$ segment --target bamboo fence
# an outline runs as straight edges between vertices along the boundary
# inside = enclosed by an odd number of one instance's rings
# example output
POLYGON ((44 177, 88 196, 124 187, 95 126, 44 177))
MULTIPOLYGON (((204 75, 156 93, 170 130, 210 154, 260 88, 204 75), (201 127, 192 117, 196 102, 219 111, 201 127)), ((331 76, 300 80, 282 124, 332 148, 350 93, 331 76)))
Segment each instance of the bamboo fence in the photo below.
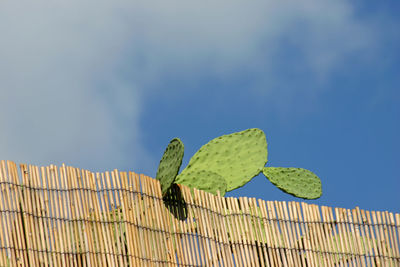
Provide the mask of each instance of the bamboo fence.
POLYGON ((244 197, 237 198, 216 196, 180 185, 175 186, 167 197, 162 198, 159 182, 147 176, 117 171, 97 173, 66 166, 57 167, 53 165, 45 167, 29 166, 21 164, 19 168, 12 161, 0 161, 0 266, 400 266, 400 214, 375 211, 365 211, 358 208, 352 209, 334 208, 296 202, 267 201, 244 197))

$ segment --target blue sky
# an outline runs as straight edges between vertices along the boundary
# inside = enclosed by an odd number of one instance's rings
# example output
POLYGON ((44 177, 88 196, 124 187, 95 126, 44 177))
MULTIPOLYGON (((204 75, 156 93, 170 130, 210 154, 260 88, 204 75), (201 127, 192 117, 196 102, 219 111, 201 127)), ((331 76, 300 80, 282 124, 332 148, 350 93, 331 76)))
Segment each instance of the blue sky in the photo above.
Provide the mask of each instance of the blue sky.
MULTIPOLYGON (((266 132, 269 151, 268 166, 301 167, 314 171, 323 181, 323 197, 311 203, 331 206, 400 212, 400 155, 400 91, 400 35, 399 2, 306 0, 302 1, 204 1, 198 2, 176 1, 71 1, 62 4, 46 1, 1 1, 0 6, 0 148, 0 158, 22 163, 45 165, 62 163, 95 171, 118 169, 130 170, 155 176, 159 160, 170 139, 178 136, 185 144, 184 166, 198 149, 212 139, 221 135, 256 127, 266 132)), ((231 192, 226 196, 245 196, 273 200, 299 200, 281 192, 260 175, 241 188, 231 192)))

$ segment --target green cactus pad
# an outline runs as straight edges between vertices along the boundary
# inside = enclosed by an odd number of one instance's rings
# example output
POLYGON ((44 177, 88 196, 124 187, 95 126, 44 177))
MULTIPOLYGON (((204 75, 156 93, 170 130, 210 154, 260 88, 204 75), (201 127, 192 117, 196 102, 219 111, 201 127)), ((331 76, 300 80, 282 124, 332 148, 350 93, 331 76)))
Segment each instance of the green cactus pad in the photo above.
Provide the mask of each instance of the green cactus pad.
POLYGON ((217 191, 220 191, 221 196, 224 196, 226 192, 227 186, 226 180, 218 174, 211 171, 205 170, 201 170, 197 171, 186 171, 184 175, 180 175, 180 181, 179 183, 187 186, 191 188, 195 188, 217 195, 217 191))
POLYGON ((305 169, 299 168, 268 167, 263 167, 263 174, 276 186, 283 191, 290 194, 300 198, 309 199, 314 199, 319 198, 322 194, 322 189, 321 182, 317 175, 310 171, 305 169))
POLYGON ((179 171, 182 161, 184 153, 184 146, 179 138, 174 138, 176 139, 171 140, 167 147, 159 164, 157 172, 156 179, 160 181, 162 191, 162 195, 164 196, 173 183, 179 171))
POLYGON ((176 183, 182 183, 181 179, 188 172, 196 172, 204 170, 213 172, 225 178, 227 183, 227 191, 231 191, 244 185, 261 172, 267 161, 267 144, 265 135, 263 131, 256 128, 255 128, 227 135, 221 136, 212 140, 208 143, 200 148, 190 160, 188 166, 177 176, 176 183))

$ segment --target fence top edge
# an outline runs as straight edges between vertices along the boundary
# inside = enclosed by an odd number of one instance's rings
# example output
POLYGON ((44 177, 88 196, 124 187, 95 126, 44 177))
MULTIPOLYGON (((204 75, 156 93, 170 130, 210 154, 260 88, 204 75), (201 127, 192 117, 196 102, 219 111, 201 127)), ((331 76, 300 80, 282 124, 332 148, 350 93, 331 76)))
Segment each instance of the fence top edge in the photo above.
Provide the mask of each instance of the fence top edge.
MULTIPOLYGON (((55 164, 51 164, 40 166, 32 164, 21 163, 17 165, 13 160, 0 160, 0 168, 3 168, 4 165, 6 169, 11 166, 19 169, 18 177, 25 169, 25 174, 29 174, 29 170, 36 168, 39 170, 45 170, 49 169, 50 171, 57 170, 73 170, 79 173, 88 173, 95 177, 107 174, 115 173, 128 175, 132 174, 140 179, 150 179, 150 181, 154 182, 155 178, 143 173, 139 173, 129 170, 122 171, 117 169, 102 171, 93 171, 83 168, 76 167, 63 163, 59 166, 55 164)), ((243 196, 239 197, 227 196, 229 197, 212 195, 211 193, 205 192, 205 194, 210 195, 216 199, 221 198, 239 201, 244 200, 248 202, 254 200, 258 203, 260 201, 279 203, 286 205, 290 203, 298 203, 302 206, 311 207, 316 207, 320 210, 330 209, 341 212, 361 212, 388 213, 398 219, 397 223, 400 224, 400 213, 384 210, 373 210, 363 209, 357 206, 350 208, 322 205, 314 203, 310 203, 299 200, 300 201, 292 200, 289 201, 285 200, 267 200, 260 198, 243 196)), ((3 177, 0 171, 0 186, 3 184, 13 184, 8 181, 2 181, 8 177, 3 177)), ((180 190, 187 190, 190 194, 190 188, 184 185, 179 184, 180 190)), ((25 186, 20 178, 20 184, 15 186, 25 186)), ((5 170, 4 174, 8 174, 8 170, 5 170)), ((46 188, 37 188, 41 190, 46 188)), ((122 189, 120 188, 116 188, 115 190, 122 189)), ((155 183, 159 183, 157 179, 155 183)), ((200 191, 200 190, 194 189, 200 191)))

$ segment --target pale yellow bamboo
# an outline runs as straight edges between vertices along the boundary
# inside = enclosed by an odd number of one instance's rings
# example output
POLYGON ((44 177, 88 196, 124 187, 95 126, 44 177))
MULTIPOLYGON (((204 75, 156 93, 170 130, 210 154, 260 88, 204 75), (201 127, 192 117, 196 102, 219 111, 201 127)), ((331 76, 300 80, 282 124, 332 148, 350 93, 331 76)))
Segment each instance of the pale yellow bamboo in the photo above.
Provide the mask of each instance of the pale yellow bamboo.
POLYGON ((227 201, 227 207, 229 211, 230 209, 231 215, 230 213, 232 228, 232 236, 234 236, 234 242, 238 245, 239 249, 237 257, 235 261, 238 266, 247 266, 249 265, 249 261, 247 256, 246 255, 246 250, 247 250, 245 242, 239 242, 243 240, 243 235, 242 235, 239 223, 240 219, 239 216, 240 216, 236 206, 234 205, 234 201, 238 200, 230 197, 226 199, 227 201))
POLYGON ((343 262, 341 262, 342 256, 343 258, 342 252, 344 249, 341 242, 339 240, 339 234, 337 230, 336 229, 337 221, 334 219, 333 210, 331 207, 326 207, 326 212, 327 220, 332 223, 331 236, 330 240, 328 241, 332 242, 332 247, 333 245, 335 255, 334 259, 335 259, 334 263, 337 265, 339 262, 339 266, 343 266, 343 262))
POLYGON ((353 233, 352 236, 354 237, 358 255, 357 258, 361 260, 361 262, 362 266, 366 266, 366 262, 365 258, 366 252, 366 247, 364 243, 364 238, 362 235, 362 230, 360 226, 357 211, 358 207, 357 206, 355 210, 349 211, 349 215, 351 224, 351 228, 353 233), (351 213, 351 215, 350 216, 350 211, 351 213))
MULTIPOLYGON (((13 162, 7 161, 8 168, 10 172, 11 181, 14 185, 13 187, 14 195, 13 193, 14 199, 13 198, 14 207, 13 205, 14 210, 18 211, 16 221, 16 232, 18 235, 18 248, 22 250, 17 250, 17 264, 24 266, 28 265, 28 257, 27 250, 25 242, 25 234, 23 228, 23 224, 22 219, 25 215, 23 210, 20 210, 20 206, 22 207, 21 203, 23 196, 23 192, 19 179, 17 165, 13 162)), ((0 180, 1 182, 1 177, 0 180)))
POLYGON ((290 219, 285 216, 283 209, 285 205, 286 207, 286 202, 281 202, 275 201, 274 204, 275 207, 277 212, 277 217, 279 221, 281 236, 282 241, 285 253, 285 256, 287 260, 289 266, 295 266, 295 262, 291 242, 288 231, 289 231, 287 224, 287 220, 289 220, 290 219))
POLYGON ((141 201, 138 202, 141 203, 140 218, 140 226, 142 227, 144 236, 146 241, 144 246, 145 250, 145 251, 142 257, 146 259, 146 265, 150 266, 154 266, 154 264, 151 260, 152 256, 152 247, 151 247, 153 242, 152 237, 152 232, 148 229, 150 229, 150 225, 148 223, 149 206, 148 201, 148 195, 146 195, 145 190, 145 180, 144 175, 140 174, 140 180, 142 197, 141 201))
POLYGON ((398 252, 397 256, 398 255, 397 261, 400 261, 400 214, 395 214, 395 223, 396 227, 395 229, 397 233, 396 238, 395 236, 396 242, 396 251, 398 252))
POLYGON ((327 266, 334 266, 334 265, 336 261, 334 252, 332 238, 333 240, 332 233, 332 229, 331 222, 327 216, 326 213, 326 208, 327 207, 323 206, 321 208, 321 212, 319 217, 322 223, 320 227, 322 238, 322 242, 326 243, 325 244, 325 248, 326 250, 324 251, 329 262, 328 262, 327 266))
POLYGON ((47 255, 49 261, 49 265, 56 265, 57 260, 56 255, 54 248, 54 242, 55 238, 52 223, 51 217, 53 217, 53 213, 50 207, 49 200, 50 202, 48 187, 46 182, 47 178, 47 173, 45 167, 40 167, 40 175, 38 175, 38 182, 39 182, 42 194, 42 200, 41 204, 42 214, 45 217, 43 221, 44 225, 44 232, 45 240, 47 255))
POLYGON ((208 229, 208 234, 210 241, 211 245, 212 257, 212 266, 215 266, 219 264, 219 259, 223 258, 222 257, 221 250, 219 245, 217 241, 217 233, 214 219, 214 215, 216 211, 212 209, 211 200, 210 198, 215 196, 207 192, 202 192, 203 200, 203 204, 206 209, 206 225, 208 229))
POLYGON ((195 192, 194 192, 189 188, 182 185, 178 185, 181 191, 186 202, 188 211, 187 216, 187 230, 194 235, 191 238, 191 243, 193 246, 193 262, 197 265, 205 264, 206 260, 205 253, 201 252, 206 249, 205 244, 204 236, 202 236, 202 231, 201 229, 202 225, 199 225, 199 218, 201 217, 200 210, 197 204, 198 203, 197 199, 198 197, 195 192))
POLYGON ((68 242, 68 236, 66 228, 67 228, 66 221, 64 221, 68 218, 64 215, 63 208, 63 202, 65 195, 64 191, 61 191, 64 189, 61 184, 59 170, 56 166, 52 165, 50 167, 50 186, 54 189, 53 194, 55 205, 55 216, 59 219, 56 222, 56 226, 58 230, 59 235, 57 239, 58 246, 60 253, 60 259, 62 263, 62 266, 69 266, 67 251, 68 253, 68 246, 66 245, 68 242))
POLYGON ((42 182, 42 176, 44 171, 44 167, 38 168, 40 167, 36 166, 34 168, 35 175, 36 185, 35 185, 38 190, 36 190, 38 198, 38 205, 40 217, 39 223, 40 222, 42 242, 42 246, 45 262, 45 266, 53 264, 51 263, 52 258, 50 252, 50 240, 52 239, 51 232, 51 224, 48 218, 49 214, 50 214, 46 204, 47 201, 45 191, 46 193, 46 189, 42 182))
POLYGON ((68 266, 77 266, 77 262, 74 254, 76 250, 74 241, 73 236, 73 226, 71 212, 71 206, 70 193, 71 189, 68 185, 67 167, 63 164, 60 169, 59 178, 60 182, 60 186, 63 191, 61 201, 61 211, 63 219, 64 229, 65 227, 66 239, 64 245, 66 249, 67 257, 67 262, 68 266))
POLYGON ((136 236, 135 230, 137 230, 133 227, 134 221, 132 215, 133 208, 132 207, 132 200, 130 194, 128 175, 126 172, 120 172, 120 180, 117 180, 117 186, 119 186, 123 189, 120 195, 121 199, 121 204, 123 216, 125 216, 122 218, 128 222, 125 225, 125 230, 127 243, 128 261, 129 266, 136 266, 138 263, 135 250, 135 244, 134 239, 136 236))
POLYGON ((216 209, 219 213, 220 231, 221 242, 223 242, 224 246, 225 255, 224 262, 224 266, 234 266, 234 259, 236 252, 234 248, 233 249, 234 244, 229 244, 231 243, 229 238, 231 226, 230 228, 230 221, 226 218, 228 218, 227 213, 224 206, 224 203, 226 203, 226 199, 222 196, 218 195, 216 203, 216 209))
POLYGON ((213 259, 213 252, 211 246, 211 242, 209 238, 209 232, 208 234, 209 229, 207 226, 206 216, 207 216, 206 212, 204 208, 205 207, 203 197, 203 192, 200 190, 194 189, 194 196, 196 200, 196 202, 199 206, 198 211, 199 219, 197 223, 200 236, 202 237, 201 240, 204 255, 203 257, 202 264, 206 265, 211 263, 213 259))
POLYGON ((30 258, 31 262, 37 266, 40 262, 38 250, 39 244, 38 246, 39 239, 37 236, 38 231, 36 222, 33 217, 37 214, 33 212, 34 194, 34 189, 33 185, 30 181, 30 171, 25 164, 21 169, 23 177, 23 182, 27 187, 25 188, 25 192, 24 205, 23 209, 29 214, 27 222, 27 236, 28 248, 30 248, 29 252, 31 252, 30 258))
POLYGON ((185 186, 179 186, 181 196, 179 197, 183 203, 177 205, 182 208, 180 209, 184 214, 183 216, 184 220, 180 220, 181 230, 187 234, 183 236, 184 242, 186 246, 186 253, 187 255, 186 260, 187 264, 191 265, 195 265, 197 260, 196 257, 197 243, 194 236, 192 234, 192 224, 191 219, 192 217, 191 206, 187 203, 189 199, 190 193, 190 189, 185 186))
POLYGON ((357 238, 355 234, 355 230, 351 215, 351 211, 348 209, 346 209, 344 215, 346 223, 347 228, 346 231, 351 249, 351 254, 355 255, 347 258, 351 261, 357 266, 361 266, 361 261, 360 256, 361 252, 358 246, 357 238))
POLYGON ((108 247, 110 245, 107 241, 107 234, 105 226, 102 222, 104 218, 101 216, 100 201, 101 196, 99 196, 99 192, 96 186, 97 176, 98 175, 91 172, 87 172, 88 178, 88 186, 90 190, 89 204, 90 216, 93 221, 93 227, 94 235, 96 238, 96 250, 101 253, 99 255, 99 260, 104 264, 108 264, 111 260, 111 256, 108 252, 110 251, 108 247))
POLYGON ((289 246, 294 263, 295 266, 301 266, 301 260, 298 249, 296 247, 296 243, 298 240, 295 233, 296 231, 296 226, 295 228, 296 223, 291 215, 290 209, 291 205, 291 203, 281 202, 282 203, 283 215, 285 222, 286 227, 288 234, 288 238, 289 246))
MULTIPOLYGON (((5 229, 7 228, 7 224, 5 220, 7 218, 6 217, 2 215, 6 212, 5 208, 3 204, 3 193, 5 189, 6 191, 5 184, 7 181, 3 175, 2 165, 0 161, 0 214, 1 212, 0 221, 0 230, 5 229)), ((0 247, 1 245, 0 254, 0 262, 1 266, 7 266, 8 262, 7 251, 8 243, 8 239, 6 242, 6 233, 1 233, 0 236, 0 247)))
POLYGON ((373 242, 369 234, 369 230, 366 218, 363 210, 360 210, 357 206, 356 210, 357 216, 357 220, 360 225, 360 230, 362 238, 363 237, 365 249, 366 265, 369 266, 375 266, 375 262, 373 259, 373 247, 371 243, 371 241, 373 242))
POLYGON ((394 251, 393 253, 394 246, 393 241, 390 224, 389 213, 388 211, 384 211, 383 213, 382 211, 382 222, 385 226, 384 227, 386 246, 388 253, 388 257, 390 264, 390 266, 394 266, 395 262, 393 258, 394 256, 394 251))
POLYGON ((223 209, 222 211, 220 207, 220 202, 223 201, 223 198, 218 190, 217 195, 209 194, 207 195, 208 199, 208 202, 213 213, 210 214, 213 223, 214 233, 215 240, 219 255, 218 261, 220 265, 225 265, 229 262, 231 262, 232 253, 230 248, 228 244, 229 243, 225 225, 223 209))
POLYGON ((388 234, 388 237, 387 242, 389 251, 390 261, 393 265, 396 263, 394 257, 395 259, 397 252, 396 254, 395 248, 393 231, 392 222, 390 216, 392 214, 387 211, 385 211, 383 215, 384 219, 384 223, 386 224, 386 230, 388 234))
POLYGON ((243 227, 243 233, 245 237, 247 242, 247 248, 249 257, 250 265, 251 266, 259 266, 258 262, 255 258, 256 253, 255 248, 255 244, 252 233, 252 229, 251 220, 250 215, 249 217, 250 212, 249 208, 247 204, 248 200, 248 198, 244 197, 240 197, 239 199, 240 209, 242 213, 241 220, 243 227))
POLYGON ((385 265, 387 266, 391 266, 390 253, 389 255, 388 246, 388 238, 386 228, 386 226, 382 226, 386 223, 383 220, 382 215, 381 217, 382 213, 379 211, 376 212, 376 213, 379 232, 380 234, 380 238, 379 242, 381 243, 382 248, 382 252, 384 259, 385 265))
POLYGON ((103 181, 106 186, 108 198, 105 199, 106 206, 105 213, 107 214, 109 230, 111 234, 111 240, 113 248, 114 257, 116 266, 119 266, 123 264, 122 255, 121 244, 118 239, 118 230, 119 226, 117 222, 119 216, 119 212, 116 212, 118 208, 114 201, 115 189, 112 185, 111 182, 112 179, 108 171, 104 173, 103 181))
POLYGON ((134 209, 134 214, 135 222, 137 226, 138 234, 137 242, 139 243, 138 247, 139 249, 139 253, 137 256, 140 262, 140 266, 144 266, 148 263, 146 259, 147 255, 146 254, 146 243, 148 243, 147 237, 144 233, 142 222, 142 213, 144 210, 141 192, 140 189, 140 184, 139 175, 138 175, 134 173, 130 173, 130 179, 133 187, 134 195, 134 204, 135 202, 134 209))
POLYGON ((51 238, 52 246, 52 250, 54 265, 59 266, 63 266, 61 255, 59 240, 62 238, 62 234, 59 230, 57 223, 57 218, 56 207, 57 199, 54 193, 54 186, 52 186, 52 181, 51 166, 46 166, 46 167, 42 172, 43 180, 46 186, 48 199, 49 213, 51 218, 50 223, 51 223, 52 239, 51 238), (44 175, 43 171, 46 173, 44 175))
POLYGON ((375 232, 374 226, 371 219, 369 211, 362 211, 363 217, 365 217, 365 220, 368 226, 370 237, 371 235, 372 244, 374 251, 374 256, 373 260, 377 267, 378 266, 382 266, 382 260, 380 257, 380 249, 378 246, 376 237, 375 232))
POLYGON ((312 228, 312 224, 308 214, 308 210, 309 208, 308 204, 304 203, 297 203, 297 210, 298 214, 301 219, 301 227, 303 238, 304 245, 306 249, 306 254, 307 264, 311 266, 318 266, 318 257, 314 251, 314 247, 312 235, 313 230, 312 228), (300 207, 301 204, 301 209, 300 207))
POLYGON ((298 266, 306 266, 306 263, 305 258, 303 254, 304 249, 304 245, 302 241, 302 236, 300 228, 300 222, 296 209, 296 202, 292 201, 288 203, 289 211, 289 215, 293 223, 291 226, 293 233, 292 237, 294 242, 293 247, 296 249, 295 254, 296 252, 298 258, 297 261, 298 266))
POLYGON ((275 205, 273 201, 267 201, 268 215, 272 228, 272 232, 271 230, 273 241, 275 244, 276 251, 278 256, 278 260, 282 266, 288 266, 288 264, 285 252, 285 247, 283 241, 281 237, 281 232, 279 228, 279 221, 278 223, 279 218, 277 216, 275 208, 275 205))
POLYGON ((107 252, 105 252, 109 254, 108 261, 110 266, 116 266, 118 261, 117 259, 117 255, 115 246, 114 241, 112 228, 110 207, 108 199, 108 194, 109 188, 105 180, 105 173, 100 173, 96 177, 97 185, 102 191, 100 198, 100 206, 101 210, 99 210, 100 215, 101 219, 102 229, 105 233, 104 234, 106 239, 105 241, 107 244, 107 252))
POLYGON ((246 260, 246 266, 253 266, 253 262, 251 256, 252 252, 251 250, 251 246, 249 242, 249 239, 246 232, 248 230, 245 228, 244 221, 244 217, 243 212, 240 207, 240 202, 241 198, 236 198, 238 199, 232 199, 232 204, 234 208, 235 212, 239 216, 236 216, 239 229, 239 235, 241 239, 241 242, 245 245, 243 246, 244 250, 244 256, 246 260))
POLYGON ((320 221, 317 215, 319 212, 318 208, 316 205, 310 204, 308 207, 309 221, 311 221, 312 232, 313 248, 314 254, 316 255, 318 262, 318 264, 323 266, 329 263, 328 259, 325 253, 323 253, 327 250, 325 248, 324 241, 321 234, 320 227, 320 221))
POLYGON ((81 217, 83 221, 82 223, 84 240, 85 240, 85 246, 86 264, 89 266, 95 266, 97 263, 97 257, 94 252, 95 252, 94 244, 96 241, 94 234, 93 224, 91 222, 89 201, 90 195, 89 191, 87 171, 83 170, 76 169, 77 177, 77 183, 80 190, 80 203, 81 201, 80 209, 81 217))
POLYGON ((387 212, 366 212, 357 208, 352 210, 335 208, 335 215, 330 208, 296 202, 268 202, 246 198, 225 198, 197 190, 192 190, 180 185, 181 198, 176 190, 170 197, 176 202, 169 211, 162 199, 159 182, 149 177, 123 173, 117 171, 94 174, 87 171, 63 166, 58 170, 55 166, 41 167, 21 165, 22 186, 18 186, 19 175, 14 163, 3 161, 0 165, 0 184, 1 196, 0 209, 3 215, 0 219, 1 229, 7 229, 0 237, 1 247, 6 248, 0 251, 0 265, 54 266, 174 266, 178 265, 199 266, 390 266, 398 265, 400 258, 399 244, 400 240, 400 215, 387 212))
POLYGON ((115 197, 117 206, 120 212, 119 217, 121 217, 119 224, 119 233, 121 241, 121 250, 123 262, 123 266, 131 265, 131 261, 128 249, 129 243, 129 238, 126 233, 129 222, 127 216, 125 205, 122 195, 126 192, 125 188, 121 185, 122 176, 123 172, 116 171, 115 169, 112 173, 112 179, 115 190, 116 188, 116 193, 115 197))
POLYGON ((347 236, 346 231, 344 227, 344 219, 342 219, 344 210, 339 208, 335 208, 335 213, 338 224, 338 230, 337 239, 340 240, 341 248, 342 248, 341 255, 342 253, 341 260, 342 264, 345 264, 346 262, 347 254, 350 253, 350 250, 348 246, 349 246, 347 242, 347 236))
POLYGON ((392 249, 393 253, 393 257, 398 258, 400 259, 400 252, 398 242, 399 240, 397 239, 396 232, 396 227, 394 214, 390 212, 387 213, 387 218, 389 225, 391 236, 390 238, 392 243, 391 244, 392 249))
POLYGON ((14 201, 15 197, 15 187, 12 182, 12 172, 9 165, 8 160, 5 165, 3 160, 3 168, 6 180, 5 189, 1 193, 3 196, 3 200, 0 197, 0 201, 3 201, 5 209, 6 213, 1 215, 6 216, 8 224, 5 229, 8 233, 9 237, 9 260, 11 265, 16 265, 19 260, 20 255, 20 251, 13 248, 19 248, 19 241, 18 232, 16 226, 17 221, 19 217, 19 209, 16 204, 18 201, 14 201))
POLYGON ((204 201, 200 191, 196 189, 192 191, 188 188, 180 184, 181 191, 189 191, 185 194, 191 194, 195 200, 194 202, 198 205, 194 208, 194 212, 197 219, 196 222, 196 230, 199 237, 198 244, 199 242, 199 248, 202 252, 201 254, 202 256, 200 260, 201 264, 205 265, 210 263, 212 256, 212 254, 210 246, 210 242, 208 234, 208 230, 205 217, 208 216, 203 208, 204 205, 203 202, 204 201), (193 192, 193 196, 192 193, 190 193, 193 192))
POLYGON ((72 241, 74 246, 74 253, 73 253, 77 263, 77 266, 81 266, 83 265, 82 261, 82 257, 81 257, 84 244, 84 238, 82 233, 82 229, 83 225, 80 220, 82 215, 79 210, 80 205, 77 194, 78 194, 78 188, 76 182, 77 178, 73 168, 71 167, 66 167, 67 179, 67 185, 70 190, 69 192, 71 213, 72 229, 73 233, 72 237, 73 237, 72 241))
MULTIPOLYGON (((157 219, 155 215, 155 207, 156 203, 154 199, 150 197, 153 196, 151 189, 151 180, 142 174, 141 179, 142 191, 145 195, 144 199, 144 203, 146 208, 146 214, 144 215, 144 219, 145 225, 147 229, 157 229, 157 219)), ((161 254, 160 241, 157 232, 152 230, 148 230, 146 234, 150 237, 149 255, 150 260, 151 258, 152 265, 157 262, 162 258, 161 254)))
POLYGON ((323 264, 326 266, 333 266, 333 259, 332 259, 330 254, 329 253, 329 249, 328 244, 323 227, 324 225, 323 220, 322 220, 320 211, 319 206, 315 205, 312 205, 311 208, 312 215, 314 219, 314 221, 316 232, 316 237, 318 241, 318 248, 314 248, 321 250, 321 259, 323 260, 323 264))
POLYGON ((272 232, 272 225, 270 220, 268 216, 268 210, 266 201, 260 199, 258 202, 260 209, 261 215, 263 219, 263 225, 267 247, 269 258, 268 256, 270 263, 271 261, 271 266, 280 266, 281 262, 278 256, 279 252, 275 242, 274 239, 272 232))
POLYGON ((93 214, 94 208, 93 202, 97 199, 92 200, 93 196, 93 190, 96 189, 92 187, 91 182, 94 178, 93 174, 86 170, 82 170, 81 175, 82 175, 80 180, 83 191, 82 190, 83 212, 83 217, 85 220, 85 232, 87 236, 88 248, 88 257, 90 257, 90 262, 93 266, 97 266, 101 265, 101 262, 105 262, 105 256, 103 260, 102 257, 105 254, 96 253, 101 251, 101 244, 103 243, 99 235, 98 227, 93 214))
POLYGON ((134 234, 133 239, 135 247, 135 257, 138 263, 138 267, 146 263, 142 258, 142 256, 144 253, 144 247, 143 242, 146 242, 142 238, 142 230, 139 226, 140 220, 139 222, 140 212, 141 206, 139 206, 139 201, 141 201, 140 189, 139 184, 138 176, 132 172, 129 172, 129 194, 132 199, 131 213, 132 223, 133 221, 132 227, 132 231, 134 234))
POLYGON ((233 226, 234 224, 233 217, 227 205, 228 202, 228 198, 223 198, 225 199, 221 199, 220 205, 222 210, 225 217, 225 220, 226 230, 228 234, 228 241, 230 245, 230 247, 232 251, 232 266, 234 265, 233 262, 235 262, 237 267, 238 266, 242 266, 241 260, 239 259, 240 257, 240 245, 236 244, 237 239, 235 230, 233 226))
MULTIPOLYGON (((162 231, 162 240, 164 253, 163 260, 167 262, 167 266, 174 266, 173 260, 175 260, 173 243, 171 237, 171 227, 169 219, 170 213, 166 207, 165 203, 162 199, 162 193, 159 181, 155 180, 152 187, 154 195, 157 198, 159 205, 156 206, 156 213, 158 218, 160 230, 162 231)), ((181 188, 185 201, 189 201, 188 205, 189 213, 188 218, 193 218, 193 212, 190 203, 192 203, 191 195, 187 188, 181 188)), ((197 248, 195 252, 197 255, 197 248)), ((193 243, 197 244, 196 242, 193 243)))
POLYGON ((263 231, 262 216, 257 205, 256 199, 254 198, 250 198, 249 201, 249 205, 250 213, 252 217, 252 223, 254 226, 254 237, 257 242, 256 241, 258 251, 258 255, 261 259, 260 258, 260 263, 261 267, 270 266, 270 264, 268 258, 268 252, 266 246, 266 242, 267 242, 263 234, 263 231))
POLYGON ((383 235, 381 231, 381 226, 380 228, 379 223, 377 217, 377 212, 373 211, 371 211, 372 220, 373 222, 373 226, 376 238, 375 238, 377 245, 379 256, 380 261, 383 267, 384 266, 386 265, 386 261, 384 248, 382 243, 384 238, 383 239, 383 235))
POLYGON ((251 239, 253 247, 254 254, 254 258, 256 262, 256 266, 265 267, 265 261, 266 263, 265 256, 266 253, 265 249, 265 245, 262 240, 261 233, 260 234, 261 229, 259 224, 260 220, 259 219, 258 208, 254 198, 248 198, 245 203, 246 209, 248 213, 248 221, 250 232, 251 239))
POLYGON ((3 159, 0 163, 1 168, 0 172, 2 177, 0 180, 4 182, 1 186, 0 210, 5 212, 1 213, 3 228, 6 232, 1 234, 4 236, 3 242, 5 250, 3 261, 4 265, 6 266, 10 264, 16 264, 15 256, 12 249, 13 245, 12 234, 11 236, 12 231, 11 231, 13 223, 11 211, 10 210, 8 201, 9 197, 9 182, 6 168, 6 164, 3 159))
POLYGON ((209 231, 209 238, 210 236, 213 252, 213 260, 212 262, 214 266, 215 266, 221 263, 223 258, 223 246, 219 240, 219 227, 217 223, 217 211, 215 208, 215 196, 210 193, 206 193, 205 191, 203 195, 204 199, 204 204, 207 209, 207 224, 209 231))
POLYGON ((199 242, 201 249, 202 255, 201 259, 201 263, 202 265, 206 265, 211 259, 210 243, 209 242, 207 230, 205 223, 205 213, 202 204, 202 199, 200 193, 200 191, 196 189, 193 189, 193 194, 195 202, 197 205, 195 209, 197 214, 196 219, 197 232, 199 237, 199 242))

